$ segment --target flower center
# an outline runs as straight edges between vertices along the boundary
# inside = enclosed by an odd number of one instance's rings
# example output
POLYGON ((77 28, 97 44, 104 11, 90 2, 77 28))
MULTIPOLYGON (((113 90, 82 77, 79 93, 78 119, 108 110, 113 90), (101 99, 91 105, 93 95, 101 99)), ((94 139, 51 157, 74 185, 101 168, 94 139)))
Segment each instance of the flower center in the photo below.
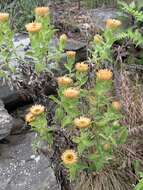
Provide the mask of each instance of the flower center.
POLYGON ((37 108, 36 107, 35 112, 39 112, 40 110, 41 109, 37 108))
POLYGON ((71 161, 73 160, 73 155, 68 155, 67 158, 70 162, 71 161))

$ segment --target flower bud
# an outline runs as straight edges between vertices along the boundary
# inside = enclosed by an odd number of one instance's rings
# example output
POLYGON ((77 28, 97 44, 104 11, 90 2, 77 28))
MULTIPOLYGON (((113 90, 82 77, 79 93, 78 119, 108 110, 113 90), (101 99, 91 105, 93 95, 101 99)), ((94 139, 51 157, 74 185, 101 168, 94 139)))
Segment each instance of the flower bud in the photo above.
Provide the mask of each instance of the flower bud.
POLYGON ((99 70, 96 74, 97 76, 97 80, 103 80, 104 81, 111 80, 113 75, 112 71, 111 71, 107 69, 103 69, 99 70))
POLYGON ((121 109, 121 105, 119 101, 114 101, 112 102, 112 106, 116 111, 120 111, 121 109))
POLYGON ((73 83, 73 80, 69 77, 64 76, 62 77, 58 77, 57 80, 59 86, 67 86, 73 83))
POLYGON ((42 28, 42 24, 40 23, 30 23, 25 25, 26 29, 29 33, 34 33, 39 32, 42 28))
POLYGON ((49 13, 49 7, 36 7, 35 10, 36 15, 43 17, 48 15, 49 13))
POLYGON ((76 118, 74 121, 74 125, 78 128, 83 129, 81 128, 86 128, 90 127, 91 123, 91 119, 86 117, 79 117, 81 118, 76 118))
POLYGON ((7 13, 0 12, 0 22, 3 22, 8 21, 9 18, 9 14, 7 13))
POLYGON ((101 35, 97 34, 94 36, 94 41, 95 43, 99 43, 103 42, 103 37, 101 35))
POLYGON ((115 29, 119 28, 122 24, 123 23, 119 20, 113 19, 108 19, 106 22, 106 28, 109 29, 115 29))
POLYGON ((79 97, 80 92, 81 91, 75 88, 69 88, 64 91, 64 95, 66 98, 73 99, 79 97))
POLYGON ((80 63, 76 63, 75 67, 76 71, 81 72, 87 72, 88 70, 88 64, 80 63))

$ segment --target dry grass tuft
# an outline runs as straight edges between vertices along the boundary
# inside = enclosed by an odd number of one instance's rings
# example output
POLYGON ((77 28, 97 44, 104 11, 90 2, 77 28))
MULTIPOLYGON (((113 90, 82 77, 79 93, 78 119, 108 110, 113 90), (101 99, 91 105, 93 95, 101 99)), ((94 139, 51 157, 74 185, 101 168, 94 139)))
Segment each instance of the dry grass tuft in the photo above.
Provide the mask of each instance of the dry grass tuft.
POLYGON ((86 173, 82 173, 80 177, 80 182, 79 179, 78 179, 76 187, 75 186, 74 190, 110 190, 131 190, 133 186, 132 185, 133 182, 135 182, 134 177, 131 177, 130 171, 116 170, 111 169, 111 170, 106 171, 95 175, 91 174, 87 175, 86 173))
MULTIPOLYGON (((133 132, 134 131, 137 135, 137 127, 135 126, 139 126, 142 125, 143 121, 143 93, 141 89, 141 87, 136 79, 132 78, 131 80, 130 75, 130 73, 126 71, 122 71, 118 76, 118 81, 115 80, 115 83, 118 83, 118 85, 114 84, 116 85, 118 89, 116 90, 118 94, 119 97, 121 97, 121 101, 123 106, 124 112, 125 118, 124 116, 123 123, 128 126, 129 126, 129 133, 132 134, 133 132), (131 129, 131 133, 130 131, 131 129)), ((141 127, 139 127, 139 132, 140 131, 142 131, 141 127)))

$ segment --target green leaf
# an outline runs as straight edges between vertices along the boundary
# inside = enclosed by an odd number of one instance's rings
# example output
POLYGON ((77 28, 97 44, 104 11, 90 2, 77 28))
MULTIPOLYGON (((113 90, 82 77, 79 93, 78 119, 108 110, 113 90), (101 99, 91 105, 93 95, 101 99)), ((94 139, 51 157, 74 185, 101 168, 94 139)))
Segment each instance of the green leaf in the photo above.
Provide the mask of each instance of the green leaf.
POLYGON ((3 71, 1 69, 0 73, 0 77, 5 78, 7 77, 7 74, 3 71))
POLYGON ((103 155, 95 154, 91 154, 88 156, 89 160, 91 160, 93 163, 93 165, 91 164, 92 169, 96 169, 96 171, 100 171, 103 167, 106 161, 104 156, 103 155))
POLYGON ((141 180, 140 180, 138 184, 136 186, 134 190, 143 190, 143 179, 141 180))
POLYGON ((35 118, 35 120, 30 123, 31 126, 37 129, 38 127, 39 131, 41 127, 43 127, 47 126, 47 122, 45 113, 44 113, 40 115, 35 118))
POLYGON ((102 96, 106 94, 104 93, 106 93, 111 90, 112 90, 112 81, 98 81, 96 84, 95 88, 97 96, 102 96))
POLYGON ((117 140, 117 144, 124 144, 126 142, 128 135, 128 131, 126 127, 120 127, 122 128, 118 131, 117 140))
POLYGON ((42 63, 36 63, 35 65, 35 69, 36 73, 39 73, 43 71, 45 67, 42 63))
POLYGON ((56 104, 60 105, 62 103, 58 100, 59 99, 52 95, 48 97, 56 103, 56 104))
POLYGON ((66 116, 62 119, 62 126, 63 128, 67 126, 72 123, 73 118, 72 118, 68 115, 66 116))
POLYGON ((62 121, 64 116, 64 112, 62 108, 60 107, 62 106, 58 107, 57 106, 55 114, 56 120, 60 121, 61 122, 62 121))
POLYGON ((90 138, 90 134, 87 132, 81 132, 81 133, 79 137, 75 137, 73 140, 76 144, 77 142, 77 147, 79 155, 80 155, 88 148, 92 146, 93 146, 93 142, 90 138))
POLYGON ((69 174, 70 180, 75 180, 77 174, 78 168, 77 169, 77 164, 71 164, 73 165, 66 166, 69 170, 69 174))

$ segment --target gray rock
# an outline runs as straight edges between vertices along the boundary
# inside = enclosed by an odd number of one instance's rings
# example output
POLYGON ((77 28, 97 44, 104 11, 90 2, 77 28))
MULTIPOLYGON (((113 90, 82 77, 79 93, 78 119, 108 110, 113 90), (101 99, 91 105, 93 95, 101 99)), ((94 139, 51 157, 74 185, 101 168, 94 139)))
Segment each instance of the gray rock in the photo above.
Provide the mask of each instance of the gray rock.
POLYGON ((86 43, 81 42, 73 40, 69 40, 65 48, 65 51, 76 51, 76 62, 78 62, 83 61, 87 59, 87 47, 86 43))
POLYGON ((119 11, 115 10, 117 9, 110 8, 106 9, 108 8, 103 9, 105 8, 102 8, 98 9, 93 9, 89 11, 89 14, 91 18, 93 23, 95 24, 97 28, 103 30, 105 28, 105 24, 106 20, 110 18, 114 18, 114 19, 118 17, 119 11))
POLYGON ((32 149, 32 142, 34 141, 35 137, 35 133, 27 133, 29 134, 22 135, 12 136, 9 138, 10 144, 0 144, 1 155, 0 156, 0 190, 40 190, 46 190, 57 190, 61 190, 60 189, 59 185, 58 185, 53 171, 50 166, 49 160, 45 157, 43 155, 39 155, 35 154, 34 153, 32 149))
POLYGON ((105 28, 106 24, 106 20, 110 18, 114 19, 118 19, 122 21, 122 26, 123 28, 127 28, 131 23, 131 19, 128 15, 124 14, 118 10, 114 8, 99 8, 95 9, 91 9, 86 11, 85 13, 85 17, 87 17, 87 20, 83 23, 79 23, 78 26, 80 30, 81 31, 87 35, 89 35, 90 32, 92 35, 101 30, 102 32, 105 28))
MULTIPOLYGON (((13 126, 11 131, 11 135, 15 135, 23 133, 27 132, 26 131, 26 125, 24 121, 25 120, 23 120, 19 118, 13 118, 13 126)), ((28 127, 27 128, 28 130, 28 127)))
POLYGON ((31 102, 30 98, 25 95, 19 91, 17 91, 13 89, 14 90, 10 89, 11 88, 7 85, 5 85, 1 84, 1 81, 0 83, 0 99, 2 99, 2 101, 3 101, 6 108, 7 109, 10 111, 16 109, 17 107, 25 105, 26 103, 30 103, 31 102))
POLYGON ((54 175, 53 177, 51 173, 51 178, 49 177, 46 178, 43 182, 42 184, 41 182, 41 186, 40 184, 38 188, 34 188, 31 190, 60 190, 60 188, 56 186, 58 185, 56 184, 55 183, 55 177, 54 175), (51 185, 49 184, 53 184, 53 186, 51 185))
POLYGON ((4 107, 4 105, 2 101, 0 99, 0 140, 1 140, 8 136, 10 133, 13 126, 13 118, 9 115, 7 111, 4 107))

